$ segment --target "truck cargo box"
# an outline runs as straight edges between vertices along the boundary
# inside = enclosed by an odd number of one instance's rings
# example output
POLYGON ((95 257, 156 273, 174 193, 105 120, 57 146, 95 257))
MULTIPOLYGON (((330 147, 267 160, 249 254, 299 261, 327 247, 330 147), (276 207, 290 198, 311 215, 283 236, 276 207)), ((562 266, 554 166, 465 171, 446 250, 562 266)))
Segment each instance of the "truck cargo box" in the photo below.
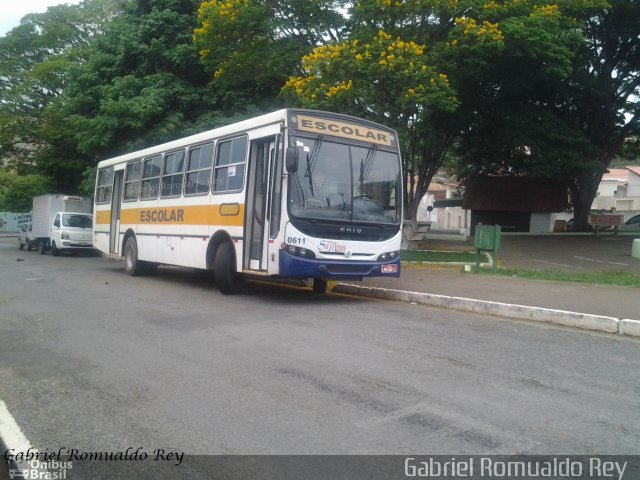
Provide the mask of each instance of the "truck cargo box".
POLYGON ((37 238, 48 239, 51 234, 51 230, 56 213, 63 212, 91 213, 91 202, 88 198, 58 194, 48 194, 34 197, 33 201, 32 218, 32 237, 37 238))

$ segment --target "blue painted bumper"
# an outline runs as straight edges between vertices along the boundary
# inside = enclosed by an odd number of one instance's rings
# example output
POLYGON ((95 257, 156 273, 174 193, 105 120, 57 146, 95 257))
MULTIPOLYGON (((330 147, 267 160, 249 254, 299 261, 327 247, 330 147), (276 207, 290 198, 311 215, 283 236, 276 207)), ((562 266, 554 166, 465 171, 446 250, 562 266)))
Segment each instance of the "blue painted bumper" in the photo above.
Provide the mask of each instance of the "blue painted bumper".
POLYGON ((280 250, 279 255, 279 276, 283 277, 298 278, 306 278, 317 277, 329 279, 360 279, 364 277, 400 277, 400 259, 398 258, 392 261, 380 262, 360 262, 344 260, 307 259, 292 255, 284 250, 280 250))

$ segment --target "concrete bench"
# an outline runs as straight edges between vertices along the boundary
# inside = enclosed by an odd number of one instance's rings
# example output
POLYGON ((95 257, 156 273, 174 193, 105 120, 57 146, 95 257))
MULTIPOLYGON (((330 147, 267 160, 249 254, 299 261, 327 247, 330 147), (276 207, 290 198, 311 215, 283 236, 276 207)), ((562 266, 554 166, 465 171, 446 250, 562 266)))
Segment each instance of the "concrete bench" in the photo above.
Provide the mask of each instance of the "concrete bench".
POLYGON ((418 249, 418 244, 426 240, 429 231, 432 223, 431 221, 422 221, 409 220, 403 221, 402 232, 402 241, 401 248, 404 250, 414 250, 418 249))

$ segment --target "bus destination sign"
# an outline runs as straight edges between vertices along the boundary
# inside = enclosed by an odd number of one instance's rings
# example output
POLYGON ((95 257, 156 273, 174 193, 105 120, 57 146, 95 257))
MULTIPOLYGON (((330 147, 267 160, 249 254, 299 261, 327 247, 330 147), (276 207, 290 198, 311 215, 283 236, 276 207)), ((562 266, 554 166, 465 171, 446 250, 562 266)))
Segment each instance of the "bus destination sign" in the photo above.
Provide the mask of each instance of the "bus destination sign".
POLYGON ((388 146, 394 145, 394 135, 390 132, 360 125, 342 122, 327 118, 321 118, 298 114, 297 117, 297 129, 303 131, 340 137, 370 142, 388 146))

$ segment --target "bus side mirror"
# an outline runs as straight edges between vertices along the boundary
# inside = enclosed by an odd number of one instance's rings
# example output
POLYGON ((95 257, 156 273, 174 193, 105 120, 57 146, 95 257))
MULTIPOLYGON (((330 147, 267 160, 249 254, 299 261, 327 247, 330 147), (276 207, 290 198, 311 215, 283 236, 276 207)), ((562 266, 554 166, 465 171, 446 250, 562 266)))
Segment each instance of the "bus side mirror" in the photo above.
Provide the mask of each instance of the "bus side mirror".
POLYGON ((287 173, 292 174, 297 172, 298 166, 298 147, 289 146, 286 151, 286 167, 287 173))

